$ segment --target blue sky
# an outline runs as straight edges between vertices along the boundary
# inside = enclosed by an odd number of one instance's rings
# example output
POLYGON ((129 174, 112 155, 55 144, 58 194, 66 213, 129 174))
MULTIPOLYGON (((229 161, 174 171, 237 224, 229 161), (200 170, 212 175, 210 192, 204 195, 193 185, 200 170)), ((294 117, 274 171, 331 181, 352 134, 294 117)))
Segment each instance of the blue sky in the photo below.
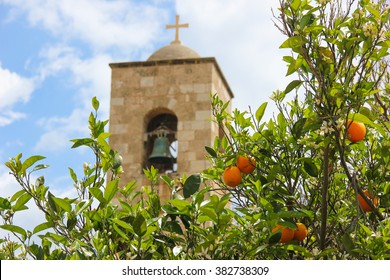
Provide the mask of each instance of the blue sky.
MULTIPOLYGON (((179 32, 181 41, 205 57, 212 56, 216 58, 235 95, 233 106, 245 111, 250 106, 256 108, 263 102, 268 101, 273 91, 284 88, 289 81, 285 76, 286 68, 282 60, 283 52, 278 49, 284 38, 273 24, 271 8, 276 11, 277 0, 145 0, 0 0, 0 192, 0 196, 6 197, 14 193, 18 187, 4 166, 4 162, 22 152, 24 158, 38 153, 48 158, 43 162, 51 166, 44 173, 47 184, 56 195, 72 194, 72 184, 67 172, 69 166, 81 173, 83 163, 93 161, 91 156, 86 149, 71 150, 70 139, 88 136, 87 124, 91 98, 96 95, 101 102, 100 116, 104 119, 109 118, 110 74, 109 63, 114 62, 146 60, 150 53, 174 40, 174 30, 165 30, 165 25, 175 23, 175 14, 180 14, 182 23, 189 23, 190 27, 179 32)), ((271 116, 273 107, 269 106, 266 116, 271 116)))

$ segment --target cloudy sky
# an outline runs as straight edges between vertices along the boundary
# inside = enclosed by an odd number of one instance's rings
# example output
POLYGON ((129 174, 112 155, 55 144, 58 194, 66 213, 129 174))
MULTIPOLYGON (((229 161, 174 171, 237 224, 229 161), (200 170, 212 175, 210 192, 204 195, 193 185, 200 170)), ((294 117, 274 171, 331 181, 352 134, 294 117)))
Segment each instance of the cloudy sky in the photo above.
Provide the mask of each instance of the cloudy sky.
MULTIPOLYGON (((57 196, 70 191, 72 184, 67 172, 69 166, 80 172, 84 161, 93 161, 87 150, 72 150, 69 139, 87 137, 87 118, 91 109, 90 100, 95 95, 101 102, 100 118, 108 118, 110 90, 110 62, 143 61, 155 50, 171 42, 174 37, 174 30, 165 30, 165 25, 174 23, 175 15, 179 14, 183 23, 189 23, 190 27, 180 31, 180 40, 206 58, 211 56, 216 58, 235 95, 233 106, 245 111, 250 106, 254 108, 268 100, 274 90, 283 89, 288 83, 285 64, 281 61, 286 52, 278 49, 284 38, 273 24, 271 8, 277 13, 277 0, 98 0, 0 0, 0 196, 5 197, 14 193, 18 188, 2 163, 22 152, 24 158, 36 154, 47 156, 45 162, 51 166, 45 173, 47 184, 57 196)), ((267 115, 272 116, 272 106, 268 107, 267 115)))

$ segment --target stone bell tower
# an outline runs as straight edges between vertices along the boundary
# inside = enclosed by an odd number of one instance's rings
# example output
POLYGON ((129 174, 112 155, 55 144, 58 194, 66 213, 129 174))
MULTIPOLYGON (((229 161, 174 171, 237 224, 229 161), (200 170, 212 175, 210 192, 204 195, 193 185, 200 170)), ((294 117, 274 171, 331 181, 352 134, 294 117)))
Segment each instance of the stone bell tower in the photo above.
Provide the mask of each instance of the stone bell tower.
MULTIPOLYGON (((179 16, 176 16, 176 24, 165 26, 169 28, 175 28, 176 32, 174 41, 154 52, 146 61, 111 63, 112 72, 110 110, 110 145, 122 155, 124 173, 122 177, 122 182, 126 183, 136 179, 139 186, 148 185, 143 169, 153 165, 161 172, 173 177, 179 176, 185 173, 189 175, 197 173, 210 166, 206 156, 205 146, 213 146, 215 137, 219 136, 219 128, 212 120, 212 112, 210 94, 218 94, 220 99, 225 102, 233 99, 233 94, 215 58, 211 57, 200 57, 198 53, 182 44, 179 38, 179 28, 188 27, 188 24, 179 24, 179 16)), ((162 200, 169 199, 170 191, 166 186, 162 185, 158 190, 162 200)))

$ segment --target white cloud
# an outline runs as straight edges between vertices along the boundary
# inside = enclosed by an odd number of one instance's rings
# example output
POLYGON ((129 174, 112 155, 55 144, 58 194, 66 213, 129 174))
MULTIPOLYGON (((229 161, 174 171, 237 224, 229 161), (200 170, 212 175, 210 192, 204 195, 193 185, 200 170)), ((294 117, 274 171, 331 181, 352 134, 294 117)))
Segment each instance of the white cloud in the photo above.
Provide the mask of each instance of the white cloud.
POLYGON ((38 123, 44 130, 37 143, 33 149, 37 152, 53 152, 71 148, 71 143, 69 140, 73 138, 77 138, 87 136, 87 116, 83 109, 74 109, 70 115, 65 117, 54 117, 43 119, 41 119, 38 123))
POLYGON ((110 70, 108 63, 112 61, 110 57, 104 54, 98 55, 89 59, 83 60, 73 51, 67 48, 55 48, 55 50, 51 49, 47 52, 46 62, 41 67, 45 73, 41 76, 52 75, 60 71, 70 71, 72 82, 79 87, 77 93, 70 98, 74 99, 75 106, 69 115, 61 117, 56 116, 43 119, 37 123, 45 130, 35 146, 34 150, 39 152, 56 151, 62 150, 65 148, 69 148, 71 144, 68 140, 75 138, 85 137, 89 135, 87 125, 89 113, 92 109, 91 102, 92 97, 96 96, 100 102, 99 118, 107 120, 109 112, 110 70))
POLYGON ((20 187, 13 176, 9 174, 9 170, 5 167, 1 165, 0 168, 0 192, 2 197, 6 197, 10 196, 16 192, 20 189, 20 187))
POLYGON ((2 110, 4 111, 0 112, 0 127, 3 126, 9 125, 15 121, 16 121, 25 117, 26 115, 23 113, 17 112, 10 110, 2 110))
POLYGON ((278 1, 272 0, 245 0, 241 1, 227 0, 218 0, 208 1, 204 5, 200 5, 198 0, 176 0, 177 9, 182 21, 190 23, 190 29, 181 32, 182 42, 204 56, 212 56, 216 58, 230 85, 235 95, 233 105, 245 111, 250 104, 253 108, 268 100, 274 90, 284 88, 287 84, 285 64, 282 60, 282 56, 287 54, 278 49, 284 38, 273 24, 271 7, 277 12, 278 1))
POLYGON ((24 117, 25 115, 21 113, 14 110, 14 106, 20 103, 26 103, 30 98, 33 91, 35 87, 35 83, 33 79, 26 78, 19 75, 7 69, 3 68, 0 63, 0 127, 3 126, 8 125, 15 121, 24 117))
POLYGON ((96 50, 103 50, 110 47, 115 47, 131 49, 144 47, 148 45, 151 41, 155 40, 163 22, 165 23, 168 14, 166 9, 162 8, 157 4, 162 1, 143 1, 115 0, 111 1, 95 0, 31 0, 27 1, 23 0, 3 0, 3 2, 22 11, 27 15, 27 19, 32 25, 42 27, 48 30, 57 36, 64 39, 76 39, 86 42, 96 50))
POLYGON ((79 54, 76 49, 66 45, 60 44, 54 45, 48 45, 41 49, 39 56, 41 60, 40 67, 39 65, 38 70, 39 76, 41 81, 44 81, 47 77, 55 76, 62 72, 70 69, 74 64, 79 62, 79 54))

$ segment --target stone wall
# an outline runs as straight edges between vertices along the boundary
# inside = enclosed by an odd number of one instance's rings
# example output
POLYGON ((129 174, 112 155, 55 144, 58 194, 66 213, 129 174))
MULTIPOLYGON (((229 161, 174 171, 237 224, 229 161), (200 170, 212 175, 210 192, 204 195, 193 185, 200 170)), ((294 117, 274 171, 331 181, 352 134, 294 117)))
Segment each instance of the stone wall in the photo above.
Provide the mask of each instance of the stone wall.
MULTIPOLYGON (((145 143, 147 139, 146 132, 146 127, 151 117, 164 113, 174 114, 178 119, 176 136, 178 143, 177 174, 172 174, 173 176, 185 173, 189 175, 198 173, 209 166, 204 146, 212 146, 215 138, 218 134, 218 128, 215 123, 211 122, 212 116, 210 94, 218 93, 222 100, 227 101, 233 97, 229 87, 218 65, 214 58, 198 58, 196 59, 184 59, 157 61, 118 63, 110 64, 112 71, 110 121, 109 129, 112 134, 110 141, 111 146, 122 154, 124 173, 122 179, 123 184, 135 179, 141 184, 145 184, 143 170, 146 158, 145 143)), ((164 191, 160 191, 164 200, 170 195, 164 191)))

